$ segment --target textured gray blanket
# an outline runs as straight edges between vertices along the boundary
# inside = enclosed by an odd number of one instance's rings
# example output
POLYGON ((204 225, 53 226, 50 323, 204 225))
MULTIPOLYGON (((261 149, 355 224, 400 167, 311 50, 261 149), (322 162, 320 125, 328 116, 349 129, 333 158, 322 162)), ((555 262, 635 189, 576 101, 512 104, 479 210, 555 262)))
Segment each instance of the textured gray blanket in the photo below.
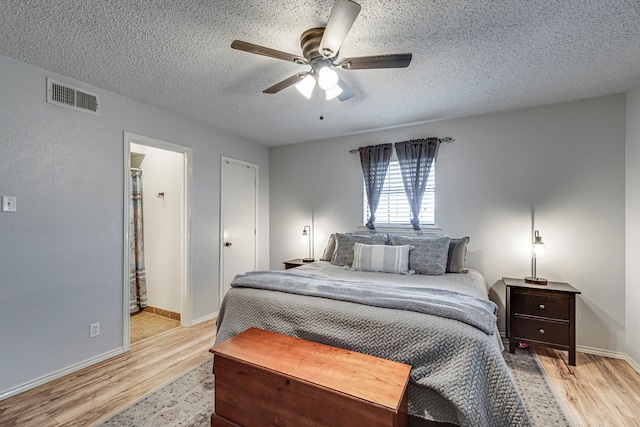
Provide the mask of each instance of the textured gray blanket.
POLYGON ((238 274, 231 283, 231 287, 245 287, 321 297, 370 305, 378 307, 407 310, 434 315, 460 321, 473 326, 490 335, 495 332, 497 305, 491 301, 448 290, 410 287, 392 287, 370 282, 334 279, 330 280, 306 273, 270 271, 252 271, 245 274, 238 274))
POLYGON ((532 426, 531 421, 493 336, 463 322, 433 315, 410 311, 376 307, 358 303, 252 288, 234 287, 227 292, 221 307, 217 322, 218 329, 216 343, 221 342, 252 326, 412 365, 408 396, 408 409, 410 416, 467 426, 532 426))

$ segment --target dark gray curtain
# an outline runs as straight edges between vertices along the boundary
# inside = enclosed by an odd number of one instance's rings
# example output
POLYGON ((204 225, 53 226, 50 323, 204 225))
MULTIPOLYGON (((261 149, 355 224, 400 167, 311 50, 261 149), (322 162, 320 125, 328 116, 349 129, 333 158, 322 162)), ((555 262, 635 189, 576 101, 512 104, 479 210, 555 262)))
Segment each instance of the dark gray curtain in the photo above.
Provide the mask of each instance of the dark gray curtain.
POLYGON ((370 230, 375 230, 375 215, 388 168, 392 152, 392 144, 383 144, 379 145, 363 147, 359 148, 359 151, 363 174, 368 204, 371 214, 366 225, 370 230))
POLYGON ((411 209, 412 215, 411 223, 414 230, 420 230, 419 221, 419 215, 426 186, 430 171, 438 152, 439 142, 439 138, 428 138, 395 143, 395 148, 403 180, 406 195, 411 209))
POLYGON ((142 195, 142 171, 138 170, 131 170, 130 193, 130 222, 129 226, 130 252, 130 313, 134 313, 147 306, 146 267, 145 269, 144 251, 142 195))

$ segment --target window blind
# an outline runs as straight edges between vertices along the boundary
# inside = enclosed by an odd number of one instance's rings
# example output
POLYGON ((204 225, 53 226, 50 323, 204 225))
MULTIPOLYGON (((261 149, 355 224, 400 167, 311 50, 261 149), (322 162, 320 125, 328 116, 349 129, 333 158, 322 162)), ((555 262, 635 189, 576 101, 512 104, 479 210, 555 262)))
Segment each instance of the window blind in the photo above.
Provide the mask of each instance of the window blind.
MULTIPOLYGON (((394 150, 389 165, 389 169, 386 176, 377 211, 375 214, 376 218, 375 222, 376 226, 387 226, 410 225, 411 216, 412 218, 410 207, 405 194, 404 186, 397 157, 394 150)), ((435 161, 430 171, 419 217, 421 225, 435 225, 435 161)), ((366 192, 363 185, 364 202, 363 217, 363 224, 366 224, 370 214, 366 196, 366 192)))

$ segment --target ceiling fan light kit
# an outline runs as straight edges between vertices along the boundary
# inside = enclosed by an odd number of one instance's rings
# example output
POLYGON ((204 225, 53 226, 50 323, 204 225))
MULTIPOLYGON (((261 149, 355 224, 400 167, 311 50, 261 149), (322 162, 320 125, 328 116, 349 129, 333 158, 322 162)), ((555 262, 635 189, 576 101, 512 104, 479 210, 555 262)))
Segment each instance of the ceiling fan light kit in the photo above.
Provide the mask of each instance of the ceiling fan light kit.
POLYGON ((338 81, 339 77, 335 71, 326 66, 322 66, 318 72, 318 84, 320 88, 326 91, 332 89, 337 86, 338 81))
POLYGON ((312 74, 307 74, 305 78, 295 85, 296 89, 304 96, 308 99, 310 99, 314 88, 316 83, 316 81, 312 74))
POLYGON ((299 56, 238 40, 232 41, 231 48, 296 63, 300 65, 309 65, 312 69, 306 72, 298 73, 264 90, 263 93, 274 94, 294 84, 306 98, 310 99, 316 84, 324 91, 327 101, 337 97, 340 101, 348 100, 354 96, 353 92, 340 77, 334 68, 347 70, 391 68, 405 68, 411 63, 412 53, 347 58, 337 61, 340 48, 359 13, 361 8, 359 4, 349 0, 336 0, 332 8, 326 28, 312 28, 302 33, 300 41, 303 56, 299 56))
POLYGON ((343 89, 338 85, 336 85, 332 88, 327 90, 325 90, 326 100, 331 100, 339 96, 343 93, 343 89))

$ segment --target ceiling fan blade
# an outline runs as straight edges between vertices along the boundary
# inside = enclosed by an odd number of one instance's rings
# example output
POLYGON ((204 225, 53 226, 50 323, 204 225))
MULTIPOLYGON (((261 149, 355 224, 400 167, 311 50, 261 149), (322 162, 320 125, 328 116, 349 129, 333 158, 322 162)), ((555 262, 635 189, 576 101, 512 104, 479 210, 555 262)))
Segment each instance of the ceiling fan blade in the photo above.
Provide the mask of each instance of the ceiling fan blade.
POLYGON ((339 61, 338 66, 344 69, 350 70, 367 69, 392 68, 402 68, 406 67, 410 64, 412 57, 412 53, 403 53, 401 54, 381 55, 349 58, 345 58, 339 61))
POLYGON ((327 25, 318 49, 319 53, 326 58, 334 57, 338 52, 342 44, 360 11, 361 5, 350 0, 336 0, 332 8, 327 25))
POLYGON ((306 77, 310 72, 301 72, 303 73, 298 73, 264 90, 263 93, 270 94, 274 94, 292 85, 297 83, 306 77))
POLYGON ((341 101, 345 101, 353 97, 355 95, 342 79, 339 79, 338 85, 342 90, 342 94, 338 95, 338 99, 341 101))
POLYGON ((231 45, 232 48, 235 49, 269 57, 270 57, 300 64, 307 64, 308 62, 306 59, 300 56, 291 54, 284 52, 268 48, 250 43, 238 40, 234 40, 231 45))

